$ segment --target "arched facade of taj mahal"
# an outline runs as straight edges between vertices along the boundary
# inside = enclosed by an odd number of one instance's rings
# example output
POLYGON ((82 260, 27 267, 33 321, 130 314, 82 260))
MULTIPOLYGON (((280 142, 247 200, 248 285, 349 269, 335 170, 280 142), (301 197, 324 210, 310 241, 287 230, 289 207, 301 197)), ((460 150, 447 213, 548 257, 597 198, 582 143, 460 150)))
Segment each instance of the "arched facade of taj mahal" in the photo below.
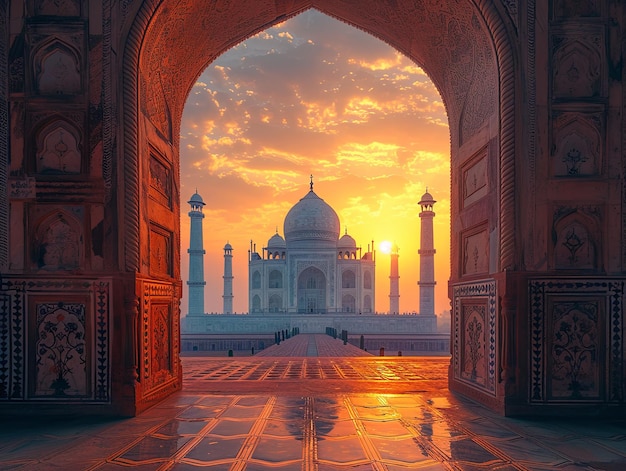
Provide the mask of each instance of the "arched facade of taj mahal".
POLYGON ((452 306, 450 389, 503 413, 624 413, 625 405, 624 285, 626 269, 626 154, 625 3, 611 0, 393 0, 223 0, 203 1, 181 0, 0 0, 0 408, 47 411, 70 407, 85 413, 136 414, 182 387, 180 359, 180 232, 179 129, 185 100, 196 78, 211 61, 238 42, 311 7, 372 34, 412 59, 431 77, 445 103, 449 119, 451 163, 451 274, 448 287, 452 306))

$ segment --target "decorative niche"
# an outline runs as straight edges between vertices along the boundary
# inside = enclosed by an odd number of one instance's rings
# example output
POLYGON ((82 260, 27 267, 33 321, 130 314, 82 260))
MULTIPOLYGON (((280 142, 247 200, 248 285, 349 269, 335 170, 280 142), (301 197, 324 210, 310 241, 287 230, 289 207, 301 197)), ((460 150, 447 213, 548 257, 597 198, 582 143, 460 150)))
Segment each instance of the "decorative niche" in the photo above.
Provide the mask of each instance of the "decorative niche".
POLYGON ((42 175, 77 175, 83 173, 83 167, 81 147, 81 139, 79 131, 75 127, 65 120, 57 119, 46 125, 39 130, 36 135, 35 173, 42 175))
POLYGON ((59 95, 63 96, 79 94, 82 89, 81 67, 78 55, 73 48, 61 41, 55 40, 41 47, 35 54, 33 60, 33 81, 36 94, 50 96, 59 95))

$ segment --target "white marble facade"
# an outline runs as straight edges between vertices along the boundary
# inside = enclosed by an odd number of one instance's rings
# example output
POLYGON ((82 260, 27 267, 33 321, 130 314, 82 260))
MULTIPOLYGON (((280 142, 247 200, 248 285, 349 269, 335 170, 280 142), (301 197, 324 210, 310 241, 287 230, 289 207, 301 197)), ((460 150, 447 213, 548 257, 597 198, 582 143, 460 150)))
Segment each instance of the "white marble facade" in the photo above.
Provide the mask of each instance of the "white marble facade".
POLYGON ((354 239, 346 233, 340 237, 340 226, 339 219, 334 209, 330 206, 313 191, 312 179, 309 192, 291 208, 284 220, 284 238, 276 232, 268 241, 260 254, 252 244, 249 259, 249 310, 250 314, 269 313, 309 314, 332 313, 373 313, 375 304, 375 258, 373 249, 363 252, 354 239))

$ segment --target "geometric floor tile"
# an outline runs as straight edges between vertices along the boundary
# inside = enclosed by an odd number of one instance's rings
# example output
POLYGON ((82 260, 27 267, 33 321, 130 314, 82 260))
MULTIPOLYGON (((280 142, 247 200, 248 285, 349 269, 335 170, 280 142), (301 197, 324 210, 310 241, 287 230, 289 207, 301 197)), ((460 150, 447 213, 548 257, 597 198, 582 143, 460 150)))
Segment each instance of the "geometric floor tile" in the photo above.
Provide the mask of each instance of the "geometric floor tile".
POLYGON ((18 423, 0 423, 0 470, 195 471, 347 471, 532 470, 588 471, 626 469, 626 421, 620 420, 601 422, 580 420, 557 421, 504 418, 448 392, 446 380, 450 358, 379 357, 358 353, 335 338, 303 335, 284 341, 269 357, 268 350, 257 357, 217 358, 183 357, 183 390, 135 418, 111 421, 76 420, 54 421, 40 419, 18 423), (299 356, 294 353, 315 351, 319 357, 299 356))

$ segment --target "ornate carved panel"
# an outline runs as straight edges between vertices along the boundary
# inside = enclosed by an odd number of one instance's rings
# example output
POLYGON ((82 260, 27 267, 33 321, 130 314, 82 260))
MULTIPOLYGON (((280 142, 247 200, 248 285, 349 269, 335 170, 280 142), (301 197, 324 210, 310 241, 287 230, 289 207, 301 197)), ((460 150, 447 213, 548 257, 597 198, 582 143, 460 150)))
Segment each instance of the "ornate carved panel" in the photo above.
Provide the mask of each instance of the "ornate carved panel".
POLYGON ((495 395, 495 387, 497 366, 496 349, 496 286, 495 281, 486 281, 477 283, 454 285, 452 304, 453 308, 453 373, 455 378, 473 386, 484 390, 495 395))
POLYGON ((82 300, 69 300, 58 302, 41 302, 35 301, 34 330, 34 345, 35 377, 32 394, 35 397, 89 397, 89 373, 90 366, 88 361, 87 342, 92 340, 87 338, 86 334, 89 329, 87 311, 87 298, 82 300))
POLYGON ((9 198, 13 200, 16 199, 29 199, 31 200, 35 198, 36 194, 36 183, 35 178, 31 177, 25 177, 23 178, 13 178, 8 180, 9 198))
POLYGON ((35 88, 40 95, 67 95, 76 94, 81 92, 81 77, 80 66, 76 56, 66 49, 55 45, 40 53, 42 55, 35 58, 35 76, 34 78, 35 88))
POLYGON ((462 259, 461 275, 474 275, 488 273, 489 269, 489 235, 485 226, 481 226, 463 233, 461 236, 462 244, 462 259))
POLYGON ((150 185, 149 196, 156 201, 170 210, 172 206, 172 173, 171 166, 162 158, 151 152, 150 157, 150 185))
POLYGON ((601 343, 605 337, 599 333, 605 330, 604 324, 603 299, 598 297, 582 298, 572 301, 570 297, 561 298, 553 295, 549 300, 547 312, 549 316, 547 328, 547 342, 551 347, 547 354, 547 365, 548 379, 546 392, 548 400, 572 399, 601 399, 603 395, 604 361, 603 357, 604 347, 601 343))
POLYGON ((157 283, 144 282, 142 295, 141 338, 141 352, 140 381, 143 385, 144 393, 170 380, 176 376, 174 360, 174 353, 178 347, 177 337, 179 333, 174 331, 174 289, 172 285, 157 283))
POLYGON ((463 176, 462 187, 462 205, 463 209, 487 195, 489 189, 488 184, 488 175, 487 171, 488 165, 487 148, 484 148, 478 153, 468 162, 464 165, 461 171, 463 176))
POLYGON ((598 175, 601 168, 601 157, 603 153, 603 121, 601 113, 595 113, 587 114, 571 112, 555 113, 553 117, 552 154, 552 172, 553 176, 577 177, 598 175))
POLYGON ((172 246, 173 236, 171 232, 154 224, 150 224, 150 272, 152 275, 173 276, 173 248, 172 246))
POLYGON ((52 25, 39 22, 30 22, 26 25, 25 38, 26 44, 24 73, 26 86, 25 91, 33 94, 52 99, 59 97, 67 100, 70 95, 77 95, 82 94, 85 79, 83 61, 86 56, 85 52, 86 44, 84 27, 78 22, 65 22, 61 28, 57 25, 52 25))
POLYGON ((552 65, 552 89, 554 98, 588 98, 605 96, 603 82, 606 78, 603 68, 604 46, 604 35, 595 30, 578 30, 554 35, 552 39, 553 48, 552 65))
POLYGON ((570 208, 560 207, 555 210, 553 228, 553 267, 557 269, 600 269, 601 239, 599 224, 601 218, 599 209, 594 207, 570 208))
POLYGON ((36 137, 37 147, 35 161, 35 171, 39 174, 80 174, 83 169, 80 146, 81 140, 80 134, 78 130, 67 122, 62 120, 57 120, 40 129, 36 137))
POLYGON ((1 286, 0 305, 0 400, 23 400, 28 398, 51 400, 104 401, 110 401, 110 282, 101 280, 55 279, 33 281, 29 279, 4 279, 1 286))
POLYGON ((532 374, 531 383, 531 402, 574 402, 623 401, 623 308, 624 284, 622 280, 599 279, 591 280, 562 279, 544 280, 530 280, 529 288, 531 312, 530 319, 531 340, 530 345, 532 374))
POLYGON ((31 231, 33 248, 32 252, 33 268, 49 271, 76 270, 84 265, 84 246, 83 227, 84 209, 79 207, 72 207, 56 208, 52 211, 44 206, 36 206, 33 212, 33 216, 42 215, 35 220, 36 224, 31 231))

